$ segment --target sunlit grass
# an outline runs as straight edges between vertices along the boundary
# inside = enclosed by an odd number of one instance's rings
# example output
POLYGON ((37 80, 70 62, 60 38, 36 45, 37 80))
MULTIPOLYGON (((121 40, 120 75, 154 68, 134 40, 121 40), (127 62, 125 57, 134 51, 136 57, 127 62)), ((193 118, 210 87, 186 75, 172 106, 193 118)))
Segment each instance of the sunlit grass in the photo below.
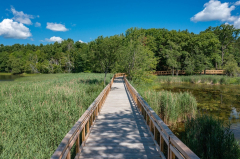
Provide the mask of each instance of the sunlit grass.
MULTIPOLYGON (((2 82, 0 85, 0 134, 0 158, 50 158, 50 157, 58 146, 62 139, 88 107, 94 100, 102 90, 104 88, 103 83, 104 74, 99 74, 81 73, 79 74, 61 74, 39 75, 19 78, 15 81, 11 82, 2 82)), ((109 82, 112 76, 110 73, 107 78, 107 82, 109 82)))

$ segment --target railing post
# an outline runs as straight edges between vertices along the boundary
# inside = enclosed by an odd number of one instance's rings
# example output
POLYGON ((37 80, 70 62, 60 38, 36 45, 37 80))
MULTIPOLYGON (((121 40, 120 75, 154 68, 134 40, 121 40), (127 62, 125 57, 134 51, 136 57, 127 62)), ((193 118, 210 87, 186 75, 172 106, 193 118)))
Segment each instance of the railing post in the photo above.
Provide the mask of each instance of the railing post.
POLYGON ((67 159, 71 159, 71 150, 70 150, 67 155, 67 159))
POLYGON ((94 121, 93 120, 93 113, 91 116, 91 126, 92 126, 94 121))
POLYGON ((95 112, 96 114, 96 118, 98 115, 98 104, 95 111, 97 112, 95 112))
POLYGON ((77 155, 80 151, 80 150, 79 137, 79 135, 76 141, 76 153, 77 155))
POLYGON ((164 150, 164 140, 160 132, 160 151, 163 152, 164 150))
MULTIPOLYGON (((84 143, 85 139, 85 125, 82 130, 82 144, 84 143)), ((83 145, 83 146, 84 146, 85 145, 83 145)))
POLYGON ((89 120, 87 123, 87 133, 89 133, 89 120))

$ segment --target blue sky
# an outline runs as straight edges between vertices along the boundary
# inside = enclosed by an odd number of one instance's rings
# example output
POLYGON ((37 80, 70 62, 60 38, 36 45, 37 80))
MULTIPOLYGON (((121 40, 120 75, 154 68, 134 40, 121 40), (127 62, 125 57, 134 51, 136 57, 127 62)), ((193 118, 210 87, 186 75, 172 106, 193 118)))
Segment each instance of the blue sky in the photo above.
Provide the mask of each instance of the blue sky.
POLYGON ((34 44, 38 45, 41 43, 45 44, 64 39, 70 38, 76 41, 80 40, 84 42, 88 42, 96 38, 101 35, 108 36, 123 33, 130 27, 147 28, 165 28, 169 30, 183 30, 187 29, 191 32, 198 33, 210 26, 216 26, 225 23, 233 24, 236 28, 240 28, 240 19, 239 15, 240 9, 240 1, 197 0, 187 0, 183 1, 175 0, 168 1, 158 0, 101 0, 103 1, 95 0, 84 1, 76 0, 72 1, 60 0, 56 1, 46 0, 37 1, 23 0, 10 0, 6 1, 2 1, 0 7, 0 44, 11 45, 16 43, 25 44, 34 44))

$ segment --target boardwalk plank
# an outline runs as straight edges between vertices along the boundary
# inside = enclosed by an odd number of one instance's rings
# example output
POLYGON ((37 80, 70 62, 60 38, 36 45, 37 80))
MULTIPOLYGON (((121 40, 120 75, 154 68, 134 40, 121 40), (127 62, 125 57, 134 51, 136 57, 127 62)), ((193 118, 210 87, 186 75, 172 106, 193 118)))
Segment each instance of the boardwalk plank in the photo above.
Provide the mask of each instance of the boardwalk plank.
POLYGON ((156 148, 153 140, 141 116, 138 112, 135 106, 132 105, 132 101, 130 101, 125 88, 122 77, 115 79, 110 92, 99 114, 84 147, 82 151, 76 158, 92 158, 96 159, 113 158, 122 158, 120 159, 129 158, 134 158, 132 159, 143 158, 160 159, 160 155, 156 148))

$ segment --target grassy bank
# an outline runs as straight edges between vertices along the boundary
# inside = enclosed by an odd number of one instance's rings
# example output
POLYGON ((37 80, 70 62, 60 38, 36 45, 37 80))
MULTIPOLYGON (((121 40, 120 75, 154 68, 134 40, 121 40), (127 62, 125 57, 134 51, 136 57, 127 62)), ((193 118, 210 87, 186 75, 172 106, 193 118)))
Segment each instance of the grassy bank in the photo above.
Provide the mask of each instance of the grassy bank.
POLYGON ((164 121, 166 124, 173 125, 177 122, 186 121, 187 117, 191 117, 189 118, 195 117, 195 116, 197 109, 197 103, 195 97, 190 94, 186 92, 184 93, 173 93, 169 91, 161 91, 159 92, 154 90, 154 83, 152 84, 136 84, 132 83, 133 85, 138 91, 141 95, 153 109, 164 121))
MULTIPOLYGON (((37 76, 19 78, 11 82, 0 82, 0 122, 1 120, 0 129, 0 158, 49 158, 57 147, 63 138, 70 129, 103 89, 103 74, 53 74, 49 75, 35 75, 37 76)), ((112 75, 109 74, 107 80, 109 82, 112 75)))
POLYGON ((240 84, 240 77, 233 77, 233 78, 228 76, 214 75, 195 75, 191 76, 158 76, 156 81, 164 83, 166 82, 171 83, 178 83, 185 82, 197 84, 197 83, 212 84, 240 84))

